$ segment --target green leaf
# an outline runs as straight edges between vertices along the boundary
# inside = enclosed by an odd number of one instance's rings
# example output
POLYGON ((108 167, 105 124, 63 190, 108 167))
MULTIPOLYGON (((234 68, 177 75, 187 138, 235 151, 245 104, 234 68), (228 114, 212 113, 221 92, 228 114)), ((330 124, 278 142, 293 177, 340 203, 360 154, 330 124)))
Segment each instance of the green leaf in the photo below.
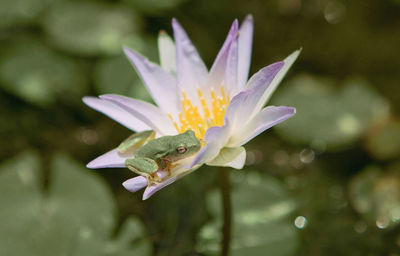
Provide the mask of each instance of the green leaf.
POLYGON ((158 14, 173 8, 186 1, 188 0, 123 0, 127 3, 130 4, 136 8, 134 9, 138 9, 142 12, 150 14, 158 14))
MULTIPOLYGON (((246 171, 246 174, 240 174, 236 172, 232 174, 233 186, 232 196, 233 214, 233 232, 231 246, 233 256, 239 255, 272 255, 277 256, 292 255, 298 245, 298 239, 296 231, 293 224, 289 221, 287 217, 295 208, 295 204, 287 195, 280 182, 271 177, 261 175, 252 171, 246 171)), ((222 204, 220 196, 218 191, 214 191, 207 196, 208 207, 213 217, 213 221, 205 226, 202 230, 199 237, 199 244, 198 248, 201 252, 213 255, 217 255, 220 249, 220 244, 222 221, 222 214, 221 210, 222 204)))
POLYGON ((39 181, 39 161, 36 154, 28 152, 4 163, 0 168, 0 202, 2 206, 0 210, 0 254, 13 256, 52 255, 122 255, 149 252, 150 246, 143 235, 143 228, 136 219, 132 219, 122 227, 122 231, 117 239, 112 240, 111 235, 116 223, 116 208, 112 195, 102 179, 65 155, 58 154, 51 163, 50 184, 47 193, 42 193, 39 181), (136 241, 132 246, 131 241, 136 241))
POLYGON ((99 94, 106 94, 110 93, 115 94, 119 94, 150 102, 152 100, 151 97, 140 80, 134 69, 125 56, 119 56, 117 57, 113 57, 100 60, 96 65, 94 71, 94 78, 96 89, 99 94))
POLYGON ((87 88, 87 82, 85 76, 77 64, 70 59, 56 53, 39 42, 35 40, 27 38, 21 38, 10 45, 6 46, 4 50, 5 54, 0 57, 0 85, 9 92, 31 103, 44 106, 54 102, 57 96, 74 98, 83 96, 87 88))
POLYGON ((44 18, 43 23, 44 28, 53 43, 60 48, 73 53, 88 55, 109 54, 117 54, 121 52, 122 40, 128 35, 137 31, 136 22, 137 18, 132 10, 123 6, 90 1, 62 1, 52 6, 50 10, 44 18))
POLYGON ((371 225, 375 225, 382 229, 394 226, 400 223, 400 161, 384 170, 381 169, 375 166, 369 166, 366 168, 352 179, 349 184, 349 194, 352 205, 356 211, 358 211, 371 225))
POLYGON ((40 222, 42 210, 42 202, 39 179, 38 179, 40 164, 37 155, 30 152, 20 155, 17 159, 12 159, 4 163, 0 167, 0 254, 13 256, 24 255, 35 255, 34 253, 29 254, 29 246, 34 250, 35 242, 26 238, 34 237, 35 225, 40 222))
POLYGON ((294 143, 306 144, 318 149, 339 150, 347 147, 353 143, 358 139, 371 127, 388 116, 389 110, 388 102, 374 91, 365 81, 357 79, 351 79, 346 81, 340 91, 336 90, 331 80, 302 75, 292 80, 288 85, 277 92, 273 99, 273 105, 287 105, 296 107, 297 111, 296 115, 276 127, 277 132, 284 138, 294 143))
POLYGON ((393 119, 383 123, 379 126, 375 127, 367 138, 366 146, 371 155, 376 158, 381 160, 394 159, 400 156, 400 121, 393 119))
POLYGON ((33 22, 37 19, 39 15, 53 0, 2 0, 0 3, 0 28, 6 28, 10 27, 14 25, 27 25, 33 22))

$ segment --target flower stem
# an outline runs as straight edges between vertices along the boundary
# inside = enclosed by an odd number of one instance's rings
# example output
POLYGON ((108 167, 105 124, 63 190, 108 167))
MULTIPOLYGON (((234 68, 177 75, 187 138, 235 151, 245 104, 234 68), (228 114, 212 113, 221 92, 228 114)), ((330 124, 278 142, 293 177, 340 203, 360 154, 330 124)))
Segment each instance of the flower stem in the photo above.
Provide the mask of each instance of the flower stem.
POLYGON ((232 215, 231 192, 231 188, 228 169, 221 167, 219 170, 219 176, 221 192, 222 200, 223 224, 222 230, 221 251, 221 256, 228 256, 230 251, 231 234, 232 228, 232 215))

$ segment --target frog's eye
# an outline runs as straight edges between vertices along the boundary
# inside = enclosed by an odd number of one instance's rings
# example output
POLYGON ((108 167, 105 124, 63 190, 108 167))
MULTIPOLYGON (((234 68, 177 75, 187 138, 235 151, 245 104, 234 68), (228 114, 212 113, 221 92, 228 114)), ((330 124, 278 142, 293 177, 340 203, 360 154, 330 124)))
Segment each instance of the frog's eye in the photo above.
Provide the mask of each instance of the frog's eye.
POLYGON ((176 148, 177 153, 182 154, 184 154, 187 150, 187 148, 183 146, 180 146, 176 148))

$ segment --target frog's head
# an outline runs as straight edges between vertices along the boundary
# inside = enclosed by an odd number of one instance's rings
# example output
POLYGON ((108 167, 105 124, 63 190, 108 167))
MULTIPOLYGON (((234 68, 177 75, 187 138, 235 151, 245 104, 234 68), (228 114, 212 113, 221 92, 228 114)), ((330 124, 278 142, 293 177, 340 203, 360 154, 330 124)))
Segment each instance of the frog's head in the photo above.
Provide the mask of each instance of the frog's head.
POLYGON ((175 151, 173 154, 175 159, 177 160, 186 158, 193 155, 199 151, 201 147, 201 145, 200 141, 196 138, 194 132, 191 130, 189 130, 184 133, 178 135, 175 137, 177 138, 172 141, 173 147, 175 151))

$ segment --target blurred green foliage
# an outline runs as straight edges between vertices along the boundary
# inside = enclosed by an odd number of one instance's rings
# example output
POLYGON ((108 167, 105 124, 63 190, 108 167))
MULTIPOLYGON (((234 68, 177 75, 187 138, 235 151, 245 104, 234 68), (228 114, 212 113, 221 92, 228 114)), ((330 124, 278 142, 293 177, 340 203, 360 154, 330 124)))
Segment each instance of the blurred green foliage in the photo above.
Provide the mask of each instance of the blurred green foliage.
POLYGON ((382 170, 378 167, 374 166, 369 166, 367 167, 353 178, 349 184, 349 193, 350 199, 356 210, 363 215, 370 224, 375 224, 382 229, 395 226, 400 220, 400 206, 399 202, 400 198, 400 168, 400 163, 396 163, 384 170, 382 170))
POLYGON ((112 148, 131 132, 82 104, 81 96, 108 93, 117 93, 145 100, 151 100, 134 70, 122 54, 122 44, 131 47, 153 61, 158 62, 156 40, 159 29, 171 33, 170 20, 174 16, 183 24, 208 66, 212 63, 233 19, 252 13, 255 20, 255 33, 251 74, 303 46, 302 54, 272 99, 272 104, 296 106, 297 114, 271 131, 267 131, 248 144, 247 166, 244 170, 231 173, 234 216, 233 255, 312 255, 317 256, 356 255, 400 255, 400 164, 400 106, 399 71, 400 5, 398 0, 300 0, 252 1, 138 0, 0 0, 0 204, 0 255, 213 255, 218 254, 221 224, 221 209, 216 170, 211 167, 204 167, 142 203, 140 193, 130 194, 120 184, 133 174, 126 170, 98 170, 95 174, 83 167, 88 161, 112 148))
MULTIPOLYGON (((292 255, 295 251, 298 245, 298 241, 296 232, 292 222, 287 217, 292 214, 295 208, 295 203, 287 194, 280 181, 274 179, 274 178, 262 175, 254 171, 246 170, 246 173, 236 173, 232 177, 234 189, 232 195, 234 217, 233 218, 233 227, 232 255, 272 255, 279 256, 292 255)), ((200 233, 199 244, 199 250, 208 255, 220 255, 220 231, 223 223, 222 219, 221 198, 219 191, 212 191, 207 197, 208 208, 214 220, 203 227, 200 233)))
POLYGON ((364 80, 350 79, 346 80, 343 86, 338 90, 333 86, 331 80, 311 77, 307 76, 301 76, 295 78, 284 88, 277 93, 272 102, 277 105, 290 105, 296 107, 298 113, 294 117, 280 125, 278 130, 282 137, 287 139, 295 143, 301 143, 322 150, 336 150, 341 149, 352 144, 370 129, 373 125, 378 123, 387 118, 389 113, 389 107, 387 102, 367 85, 364 80))
POLYGON ((76 54, 87 55, 116 54, 120 53, 122 40, 128 35, 137 32, 137 22, 135 22, 135 15, 133 11, 119 5, 87 1, 60 1, 51 7, 42 20, 43 27, 50 40, 56 47, 76 54))
POLYGON ((144 255, 150 253, 150 245, 144 238, 143 228, 135 217, 125 222, 118 237, 112 240, 112 234, 115 223, 116 208, 110 191, 96 175, 91 174, 73 160, 62 154, 57 154, 51 164, 49 187, 44 192, 40 182, 40 162, 36 153, 32 152, 27 152, 9 160, 0 167, 0 202, 2 206, 0 211, 1 227, 0 251, 2 255, 123 255, 144 255), (129 245, 135 240, 133 246, 129 245))
POLYGON ((71 58, 57 54, 54 50, 50 49, 37 40, 27 37, 23 37, 3 46, 4 51, 0 58, 0 76, 2 87, 10 93, 20 97, 28 102, 44 106, 49 105, 55 101, 56 97, 62 95, 67 99, 73 97, 78 97, 87 92, 87 79, 84 72, 81 69, 78 63, 71 58))

